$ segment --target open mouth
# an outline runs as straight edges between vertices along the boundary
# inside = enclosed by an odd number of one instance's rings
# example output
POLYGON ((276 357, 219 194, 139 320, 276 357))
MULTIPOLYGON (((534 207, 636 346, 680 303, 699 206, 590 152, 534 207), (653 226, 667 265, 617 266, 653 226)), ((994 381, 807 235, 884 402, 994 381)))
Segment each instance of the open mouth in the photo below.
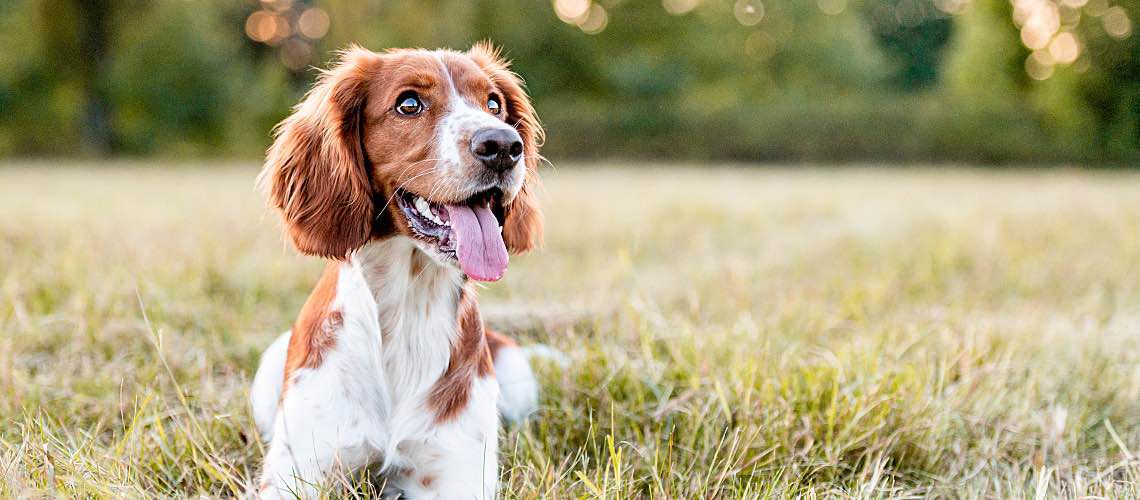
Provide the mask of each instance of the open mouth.
POLYGON ((477 194, 461 202, 453 204, 436 203, 405 190, 397 190, 397 202, 405 217, 411 230, 417 239, 432 246, 441 257, 458 260, 462 270, 471 278, 482 281, 496 281, 502 277, 507 267, 508 257, 502 234, 503 209, 501 205, 502 193, 499 189, 491 189, 477 194))

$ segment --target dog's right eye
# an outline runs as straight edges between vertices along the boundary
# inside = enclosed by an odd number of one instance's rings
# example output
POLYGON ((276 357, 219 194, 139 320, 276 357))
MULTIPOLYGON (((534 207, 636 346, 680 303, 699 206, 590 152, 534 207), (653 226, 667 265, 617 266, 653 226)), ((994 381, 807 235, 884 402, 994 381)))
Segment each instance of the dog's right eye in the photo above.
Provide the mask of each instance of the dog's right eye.
POLYGON ((402 115, 416 115, 423 111, 424 107, 423 103, 419 98, 417 94, 409 91, 403 93, 397 98, 395 110, 402 115))

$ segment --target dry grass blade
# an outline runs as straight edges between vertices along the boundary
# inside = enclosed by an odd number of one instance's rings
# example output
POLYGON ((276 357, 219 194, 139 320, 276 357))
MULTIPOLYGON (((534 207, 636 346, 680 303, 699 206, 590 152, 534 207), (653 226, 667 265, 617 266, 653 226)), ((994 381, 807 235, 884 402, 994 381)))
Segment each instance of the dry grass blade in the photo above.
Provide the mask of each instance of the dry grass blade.
MULTIPOLYGON (((513 260, 506 279, 480 292, 486 319, 531 349, 544 389, 538 418, 502 432, 502 491, 507 498, 1015 497, 1140 497, 1140 230, 1140 177, 1129 173, 949 171, 924 169, 664 169, 637 167, 545 170, 546 250, 513 260)), ((262 449, 246 408, 247 388, 261 350, 292 320, 320 271, 322 263, 294 255, 251 187, 259 166, 155 168, 80 164, 55 168, 7 166, 0 173, 0 422, 0 497, 226 497, 238 495, 254 476, 262 449)), ((330 496, 371 497, 383 486, 346 479, 330 486, 330 496)))

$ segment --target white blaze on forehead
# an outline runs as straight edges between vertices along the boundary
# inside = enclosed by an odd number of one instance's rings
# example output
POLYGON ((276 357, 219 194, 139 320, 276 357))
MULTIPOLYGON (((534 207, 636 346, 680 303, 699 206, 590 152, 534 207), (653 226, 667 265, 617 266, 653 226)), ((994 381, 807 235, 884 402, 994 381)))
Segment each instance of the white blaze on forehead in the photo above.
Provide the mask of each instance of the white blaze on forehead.
MULTIPOLYGON (((485 110, 482 103, 472 103, 460 94, 442 55, 436 52, 435 56, 441 67, 449 96, 446 113, 439 123, 437 133, 436 142, 442 170, 449 173, 462 173, 463 160, 471 139, 476 131, 489 128, 514 129, 485 110)), ((512 198, 521 187, 525 169, 515 169, 510 188, 512 198)))

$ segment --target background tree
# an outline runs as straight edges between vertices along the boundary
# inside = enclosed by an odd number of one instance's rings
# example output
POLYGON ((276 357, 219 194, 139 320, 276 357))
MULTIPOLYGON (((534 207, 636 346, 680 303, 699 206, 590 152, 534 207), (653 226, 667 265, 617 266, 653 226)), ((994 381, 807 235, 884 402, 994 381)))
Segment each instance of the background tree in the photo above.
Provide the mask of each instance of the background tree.
POLYGON ((557 0, 451 0, 360 2, 345 0, 14 0, 0 5, 0 155, 61 155, 90 154, 259 156, 269 140, 269 129, 287 113, 334 51, 352 42, 372 48, 403 46, 464 48, 483 38, 499 43, 524 76, 550 133, 545 153, 553 157, 638 157, 754 160, 1052 162, 1135 164, 1140 158, 1140 54, 1133 26, 1140 0, 557 0))

